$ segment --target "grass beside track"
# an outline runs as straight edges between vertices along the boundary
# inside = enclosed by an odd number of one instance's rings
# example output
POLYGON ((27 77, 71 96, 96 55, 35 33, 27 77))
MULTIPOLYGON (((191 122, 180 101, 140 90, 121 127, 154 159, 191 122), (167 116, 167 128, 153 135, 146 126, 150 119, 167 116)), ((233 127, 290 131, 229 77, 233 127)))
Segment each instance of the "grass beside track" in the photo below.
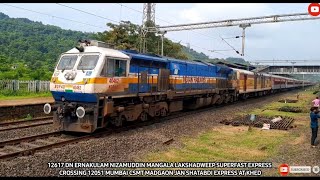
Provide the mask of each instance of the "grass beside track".
MULTIPOLYGON (((299 98, 298 102, 294 103, 289 103, 275 102, 268 104, 261 108, 258 108, 250 112, 250 113, 260 115, 272 117, 276 116, 280 116, 299 117, 303 117, 308 113, 311 106, 311 100, 316 98, 315 97, 317 96, 312 93, 315 91, 311 90, 307 90, 309 91, 304 91, 299 93, 299 98), (284 106, 295 107, 299 107, 302 109, 302 113, 298 113, 288 112, 278 111, 279 107, 280 108, 284 106)), ((298 96, 294 95, 290 97, 286 97, 289 99, 293 99, 296 100, 298 96)))
MULTIPOLYGON (((246 114, 253 114, 273 117, 277 115, 295 117, 294 125, 297 127, 287 131, 281 130, 262 130, 259 128, 252 128, 252 131, 248 131, 248 126, 239 126, 235 127, 230 125, 229 126, 223 125, 214 127, 206 132, 198 134, 196 137, 189 137, 180 139, 182 144, 180 147, 174 147, 158 152, 152 152, 143 157, 143 161, 150 162, 236 162, 245 161, 274 162, 273 164, 274 168, 265 170, 263 168, 263 175, 279 176, 278 169, 277 169, 280 163, 287 163, 283 161, 276 162, 275 158, 281 156, 291 159, 295 162, 296 154, 306 150, 296 148, 309 146, 309 136, 310 132, 309 123, 309 109, 311 104, 311 100, 315 98, 314 90, 309 90, 305 91, 300 91, 299 101, 296 103, 285 103, 275 102, 265 105, 264 107, 255 109, 247 112, 238 113, 239 115, 246 114), (278 111, 278 109, 283 106, 294 106, 303 108, 303 112, 299 113, 283 112, 278 111)), ((287 99, 297 99, 296 93, 287 99)), ((312 165, 310 164, 298 164, 295 165, 312 165)))
POLYGON ((15 92, 17 93, 9 92, 11 93, 7 92, 4 92, 0 91, 0 100, 6 100, 23 99, 29 98, 46 97, 50 97, 52 96, 51 92, 37 92, 39 93, 31 92, 15 92))
POLYGON ((189 162, 213 162, 218 161, 222 162, 233 161, 260 161, 276 153, 276 147, 288 136, 288 132, 280 131, 276 133, 272 133, 255 129, 248 131, 248 127, 221 126, 221 127, 214 128, 210 131, 202 134, 195 138, 187 138, 183 139, 183 148, 179 149, 171 149, 166 152, 156 153, 152 153, 147 156, 148 161, 189 162))

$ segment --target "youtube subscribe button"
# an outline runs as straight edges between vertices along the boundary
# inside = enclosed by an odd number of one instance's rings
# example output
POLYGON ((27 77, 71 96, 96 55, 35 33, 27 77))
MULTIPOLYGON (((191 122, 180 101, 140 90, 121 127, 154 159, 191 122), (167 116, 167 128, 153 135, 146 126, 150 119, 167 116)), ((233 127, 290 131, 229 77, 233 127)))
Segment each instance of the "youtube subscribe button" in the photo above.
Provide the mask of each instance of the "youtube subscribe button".
POLYGON ((316 16, 320 15, 320 4, 318 3, 311 3, 308 7, 308 11, 311 16, 316 16))
POLYGON ((290 168, 289 172, 292 173, 311 173, 311 166, 290 166, 290 168))
POLYGON ((318 166, 290 166, 287 164, 281 164, 279 167, 279 172, 281 176, 285 176, 289 174, 290 173, 310 173, 314 172, 312 173, 317 174, 320 172, 320 167, 318 166))

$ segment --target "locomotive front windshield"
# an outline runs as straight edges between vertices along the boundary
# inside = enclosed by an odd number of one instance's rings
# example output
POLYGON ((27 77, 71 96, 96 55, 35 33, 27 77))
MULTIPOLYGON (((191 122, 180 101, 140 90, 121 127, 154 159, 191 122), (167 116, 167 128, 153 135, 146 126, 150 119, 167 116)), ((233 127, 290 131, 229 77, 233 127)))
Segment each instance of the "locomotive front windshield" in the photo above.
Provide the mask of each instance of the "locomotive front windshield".
MULTIPOLYGON (((77 68, 77 70, 92 70, 95 68, 99 58, 99 55, 82 55, 80 59, 77 68)), ((57 67, 57 70, 69 70, 73 69, 77 61, 78 57, 78 55, 64 55, 66 56, 62 56, 60 61, 57 67)))
POLYGON ((95 67, 98 61, 99 57, 98 55, 86 55, 82 56, 78 65, 77 69, 80 70, 93 70, 95 67))
POLYGON ((69 70, 73 68, 77 60, 78 56, 76 55, 65 55, 67 56, 62 56, 60 61, 57 67, 58 70, 69 70))

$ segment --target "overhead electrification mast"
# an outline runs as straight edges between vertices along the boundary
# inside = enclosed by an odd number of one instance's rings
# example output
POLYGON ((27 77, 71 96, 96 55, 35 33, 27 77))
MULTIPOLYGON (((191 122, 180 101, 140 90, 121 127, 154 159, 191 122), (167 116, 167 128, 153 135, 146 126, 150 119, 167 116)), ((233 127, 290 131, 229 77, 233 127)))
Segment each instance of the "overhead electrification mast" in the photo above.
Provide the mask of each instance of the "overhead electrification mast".
POLYGON ((238 26, 243 29, 242 44, 242 54, 240 55, 244 56, 245 34, 245 28, 250 26, 254 24, 277 23, 280 22, 297 21, 308 20, 315 20, 320 19, 320 16, 312 16, 308 14, 310 13, 297 13, 293 14, 284 14, 278 15, 264 16, 247 18, 233 19, 223 20, 217 21, 213 21, 197 23, 185 24, 175 25, 165 26, 151 27, 147 27, 146 32, 166 32, 173 31, 192 30, 199 29, 212 28, 225 27, 238 26))

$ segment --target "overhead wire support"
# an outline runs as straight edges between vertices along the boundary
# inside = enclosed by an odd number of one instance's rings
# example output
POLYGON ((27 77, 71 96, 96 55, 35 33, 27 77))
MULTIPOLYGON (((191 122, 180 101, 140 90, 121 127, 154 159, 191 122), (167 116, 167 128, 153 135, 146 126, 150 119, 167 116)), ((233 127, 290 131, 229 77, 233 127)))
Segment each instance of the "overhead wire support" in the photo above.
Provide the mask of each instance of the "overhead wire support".
POLYGON ((239 38, 244 36, 234 36, 236 37, 232 37, 224 38, 225 39, 234 39, 239 38))
POLYGON ((226 49, 224 50, 207 50, 211 52, 224 51, 233 51, 235 49, 226 49))
MULTIPOLYGON (((264 16, 248 18, 233 19, 225 20, 213 21, 197 23, 184 24, 176 25, 163 26, 151 27, 148 30, 148 32, 161 31, 167 31, 165 32, 173 31, 192 30, 199 29, 212 28, 225 27, 238 26, 243 29, 242 36, 242 51, 241 56, 244 56, 245 36, 245 28, 249 27, 253 24, 256 24, 273 23, 290 21, 311 20, 315 20, 320 19, 320 16, 312 16, 308 14, 310 13, 295 13, 293 14, 284 14, 278 15, 264 16)), ((236 52, 239 54, 237 51, 236 52)))
POLYGON ((232 46, 223 38, 220 36, 221 39, 230 47, 238 54, 240 54, 239 51, 238 51, 232 46))
POLYGON ((295 62, 300 63, 309 62, 313 62, 317 61, 315 62, 320 62, 320 58, 319 60, 296 60, 293 59, 289 60, 264 60, 252 61, 250 62, 256 63, 254 62, 267 63, 288 63, 295 62))
MULTIPOLYGON (((197 29, 212 28, 223 27, 238 26, 242 24, 259 24, 270 23, 283 22, 292 21, 309 20, 313 20, 320 19, 320 16, 310 16, 309 13, 296 13, 292 14, 286 14, 276 15, 264 16, 248 18, 232 19, 215 21, 203 22, 199 23, 181 24, 177 25, 161 26, 155 27, 159 30, 164 31, 172 31, 191 30, 197 29)), ((156 29, 154 29, 150 28, 149 31, 156 31, 156 29)))
MULTIPOLYGON (((121 5, 126 8, 132 10, 136 12, 144 14, 143 13, 143 11, 138 10, 125 5, 120 3, 114 3, 120 5, 121 7, 121 5)), ((154 18, 163 22, 165 22, 169 24, 174 25, 173 23, 168 21, 161 18, 156 17, 154 18)), ((217 39, 219 39, 212 36, 209 36, 206 34, 201 33, 197 32, 193 32, 193 33, 202 35, 210 38, 217 39)))

